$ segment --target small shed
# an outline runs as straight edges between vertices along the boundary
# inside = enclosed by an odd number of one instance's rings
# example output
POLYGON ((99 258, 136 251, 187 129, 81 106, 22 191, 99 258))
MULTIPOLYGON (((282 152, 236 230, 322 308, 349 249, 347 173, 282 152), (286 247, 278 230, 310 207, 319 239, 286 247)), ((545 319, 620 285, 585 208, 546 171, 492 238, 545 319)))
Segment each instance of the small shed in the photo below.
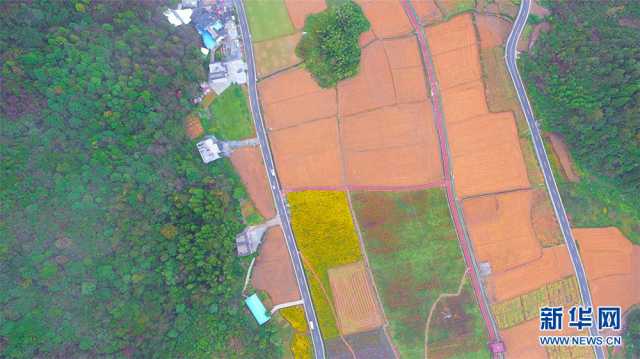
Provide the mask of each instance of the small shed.
POLYGON ((257 294, 254 294, 244 300, 246 304, 259 325, 266 323, 270 318, 270 317, 265 307, 260 299, 257 294))

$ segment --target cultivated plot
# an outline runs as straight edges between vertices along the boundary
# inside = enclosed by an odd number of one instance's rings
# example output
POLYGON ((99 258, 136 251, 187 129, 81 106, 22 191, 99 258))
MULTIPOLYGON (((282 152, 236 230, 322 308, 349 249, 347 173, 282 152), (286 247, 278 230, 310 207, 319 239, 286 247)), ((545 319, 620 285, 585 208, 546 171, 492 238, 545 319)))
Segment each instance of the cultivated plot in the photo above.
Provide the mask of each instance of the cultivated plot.
POLYGON ((401 357, 424 357, 424 336, 427 316, 438 295, 444 292, 452 293, 456 292, 464 271, 464 264, 450 217, 444 192, 440 188, 422 191, 392 192, 354 192, 353 203, 357 220, 362 231, 369 260, 386 315, 389 322, 390 333, 401 357))
POLYGON ((353 359, 352 350, 355 355, 356 359, 396 359, 389 339, 381 327, 375 330, 349 335, 344 338, 351 349, 350 351, 341 338, 332 339, 326 342, 326 347, 329 358, 336 359, 353 359))
POLYGON ((621 306, 623 311, 640 302, 640 246, 634 245, 615 227, 605 228, 580 228, 572 229, 578 243, 582 260, 588 279, 594 305, 613 306, 621 306))
POLYGON ((535 260, 542 255, 542 247, 535 237, 530 218, 530 214, 532 202, 532 190, 527 190, 476 197, 463 202, 464 215, 469 233, 475 250, 476 258, 480 261, 489 263, 493 274, 503 272, 535 260))
POLYGON ((301 33, 296 33, 291 35, 285 36, 270 40, 254 43, 255 57, 258 77, 263 77, 271 74, 277 71, 293 66, 301 61, 295 54, 295 49, 301 37, 301 33))
POLYGON ((436 133, 432 124, 431 107, 424 102, 415 104, 387 107, 344 118, 341 124, 342 146, 345 160, 347 183, 356 186, 407 186, 437 182, 442 177, 436 133))
POLYGON ((376 302, 374 290, 369 280, 364 263, 362 261, 358 262, 328 269, 329 280, 337 317, 338 327, 340 331, 343 335, 347 335, 365 331, 369 331, 381 326, 384 322, 382 315, 379 310, 376 302))
POLYGON ((273 199, 266 175, 266 172, 262 158, 261 151, 258 147, 244 147, 233 151, 231 155, 231 162, 238 173, 251 199, 261 216, 265 218, 272 218, 275 214, 275 209, 273 203, 273 199))
POLYGON ((278 167, 279 179, 286 190, 318 186, 339 187, 343 185, 342 162, 338 138, 338 126, 335 118, 328 118, 271 132, 270 137, 275 160, 278 167))
POLYGON ((501 45, 505 42, 512 24, 500 17, 489 15, 483 15, 475 14, 475 22, 480 38, 480 45, 482 49, 493 48, 501 45))
POLYGON ((366 17, 370 21, 373 32, 378 39, 382 39, 391 37, 395 37, 409 33, 412 29, 411 25, 405 13, 400 1, 394 0, 381 1, 375 0, 355 0, 362 8, 366 17))
POLYGON ((512 113, 506 113, 492 113, 455 123, 448 126, 448 135, 451 153, 453 172, 456 182, 457 195, 462 198, 484 194, 511 190, 529 188, 527 173, 518 139, 517 131, 512 113))
POLYGON ((391 70, 386 55, 383 42, 377 41, 363 49, 359 74, 354 77, 338 83, 339 116, 342 117, 384 106, 394 105, 396 97, 391 70))
POLYGON ((252 277, 252 284, 254 288, 266 291, 273 305, 295 301, 300 299, 298 288, 290 258, 282 231, 279 227, 273 227, 267 231, 264 237, 260 249, 260 253, 255 262, 252 277))
POLYGON ((347 201, 346 194, 342 192, 322 191, 305 191, 289 193, 287 197, 291 212, 291 222, 310 286, 315 309, 318 317, 319 324, 325 339, 331 339, 339 336, 332 300, 333 296, 328 273, 328 269, 357 262, 362 259, 359 243, 347 201))
POLYGON ((296 29, 301 30, 304 26, 305 21, 307 17, 312 14, 320 12, 326 9, 326 4, 324 0, 284 0, 288 11, 289 16, 293 24, 296 29))
POLYGON ((415 1, 412 1, 413 6, 422 24, 428 24, 436 22, 442 20, 442 14, 437 5, 435 0, 419 0, 415 1))
POLYGON ((245 4, 248 21, 252 36, 252 41, 258 42, 291 34, 295 31, 290 20, 283 0, 271 0, 267 1, 255 0, 246 0, 245 4))
POLYGON ((489 294, 493 302, 500 302, 534 290, 546 284, 560 279, 572 275, 574 272, 566 247, 562 245, 554 247, 543 248, 542 252, 542 256, 538 259, 525 265, 504 272, 491 275, 488 279, 488 286, 489 294))

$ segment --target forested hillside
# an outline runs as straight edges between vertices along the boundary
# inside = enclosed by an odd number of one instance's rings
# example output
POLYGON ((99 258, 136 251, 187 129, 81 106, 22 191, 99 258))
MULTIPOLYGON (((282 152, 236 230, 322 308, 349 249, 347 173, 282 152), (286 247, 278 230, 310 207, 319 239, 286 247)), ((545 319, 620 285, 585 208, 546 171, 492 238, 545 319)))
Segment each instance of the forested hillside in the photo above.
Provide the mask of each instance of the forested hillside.
POLYGON ((543 33, 532 54, 523 56, 522 65, 536 112, 547 129, 559 132, 565 137, 579 166, 592 173, 611 179, 624 193, 636 196, 640 188, 640 45, 640 2, 633 0, 599 1, 572 1, 550 1, 552 13, 550 20, 551 31, 543 33))
POLYGON ((193 108, 190 101, 205 75, 197 35, 190 27, 175 28, 168 24, 156 1, 63 1, 0 1, 0 40, 2 72, 0 79, 0 358, 67 358, 116 356, 146 358, 218 358, 228 356, 279 357, 277 337, 269 326, 260 328, 244 310, 240 295, 244 272, 235 254, 234 237, 242 228, 238 199, 245 195, 228 161, 205 166, 183 132, 182 120, 193 108))

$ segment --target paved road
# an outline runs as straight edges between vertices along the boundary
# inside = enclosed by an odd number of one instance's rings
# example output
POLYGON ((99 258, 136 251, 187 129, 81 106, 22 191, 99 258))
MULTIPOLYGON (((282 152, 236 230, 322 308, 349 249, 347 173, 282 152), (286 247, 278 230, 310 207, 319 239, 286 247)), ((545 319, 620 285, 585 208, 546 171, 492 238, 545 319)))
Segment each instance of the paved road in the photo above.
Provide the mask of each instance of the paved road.
MULTIPOLYGON (((592 302, 588 284, 585 273, 576 244, 572 234, 570 226, 544 146, 542 138, 517 67, 516 59, 517 53, 517 44, 528 18, 532 0, 522 0, 517 18, 507 41, 505 56, 507 67, 515 86, 520 103, 530 129, 538 161, 543 172, 544 177, 557 219, 560 225, 564 240, 568 249, 579 285, 582 302, 585 306, 592 306, 592 302)), ((595 354, 598 359, 604 359, 604 353, 602 347, 594 347, 595 354)), ((592 336, 599 335, 595 323, 589 330, 592 336)))
MULTIPOLYGON (((466 265, 470 270, 469 274, 474 292, 478 302, 480 311, 487 329, 490 344, 500 343, 501 341, 497 324, 489 308, 489 301, 485 289, 478 276, 479 270, 473 251, 473 247, 465 227, 463 213, 458 201, 455 189, 455 182, 451 172, 450 159, 450 154, 438 83, 435 72, 424 29, 420 24, 415 9, 409 0, 403 0, 402 4, 409 19, 416 32, 429 84, 432 100, 432 105, 440 148, 446 193, 450 212, 466 265)), ((492 355, 496 358, 503 357, 501 352, 491 344, 492 355)))
POLYGON ((325 359, 325 350, 316 315, 300 257, 291 228, 289 216, 280 185, 276 176, 275 167, 262 117, 256 83, 256 71, 250 32, 242 0, 232 0, 237 10, 248 68, 248 77, 250 105, 260 146, 262 150, 263 160, 267 171, 267 175, 272 191, 277 211, 280 217, 287 247, 292 260, 294 271, 303 302, 304 311, 308 322, 314 327, 310 330, 316 359, 325 359))

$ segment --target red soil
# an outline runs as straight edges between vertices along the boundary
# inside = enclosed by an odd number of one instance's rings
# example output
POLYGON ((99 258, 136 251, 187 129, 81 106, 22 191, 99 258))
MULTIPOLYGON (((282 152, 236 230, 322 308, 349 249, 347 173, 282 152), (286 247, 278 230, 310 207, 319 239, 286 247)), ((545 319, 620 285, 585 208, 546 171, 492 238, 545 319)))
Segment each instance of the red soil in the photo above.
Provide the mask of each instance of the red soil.
POLYGON ((545 348, 538 343, 538 336, 542 335, 539 330, 539 320, 531 320, 510 328, 501 330, 501 336, 505 346, 508 357, 513 358, 531 359, 546 358, 547 354, 545 348))
POLYGON ((445 90, 455 86, 474 81, 480 80, 482 75, 478 50, 477 45, 463 47, 436 55, 433 59, 436 66, 436 72, 441 89, 445 90))
MULTIPOLYGON (((429 44, 429 49, 432 55, 436 56, 453 50, 471 46, 477 44, 477 40, 471 16, 470 13, 455 17, 446 22, 430 27, 426 27, 426 33, 429 44)), ((442 79, 438 78, 441 83, 442 79)), ((438 65, 436 61, 436 67, 438 65)))
POLYGON ((395 93, 391 71, 382 42, 377 41, 365 48, 362 53, 361 65, 360 72, 353 78, 338 83, 339 113, 341 117, 347 116, 355 113, 373 109, 378 107, 392 105, 395 101, 395 93))
POLYGON ((252 284, 256 289, 263 290, 267 292, 274 305, 299 300, 300 297, 289 255, 284 239, 282 231, 279 227, 273 227, 268 230, 263 240, 263 243, 260 248, 260 253, 256 260, 254 270, 252 277, 252 284))
POLYGON ((528 188, 529 184, 526 169, 519 142, 513 114, 509 112, 503 113, 492 113, 452 124, 448 127, 448 134, 451 151, 452 164, 458 196, 464 198, 481 194, 492 193, 517 189, 528 188))
POLYGON ((261 215, 266 218, 272 218, 275 214, 272 195, 269 186, 264 165, 262 160, 260 148, 256 147, 245 147, 235 150, 231 155, 231 160, 233 165, 240 176, 247 190, 252 201, 261 215))
POLYGON ((415 37, 407 37, 403 38, 383 41, 384 48, 387 55, 389 66, 393 69, 422 66, 421 58, 419 53, 417 41, 415 37))
POLYGON ((311 14, 320 12, 326 9, 326 4, 324 0, 284 0, 291 20, 293 24, 296 29, 301 29, 304 27, 304 23, 307 16, 311 14))
POLYGON ((484 85, 481 80, 478 80, 443 91, 441 95, 446 124, 450 125, 457 122, 481 115, 489 113, 485 97, 485 90, 484 85))
POLYGON ((342 164, 338 139, 338 133, 337 122, 335 118, 327 118, 271 132, 270 137, 281 183, 285 189, 309 186, 336 186, 343 185, 342 164))
POLYGON ((344 118, 341 124, 342 141, 347 173, 347 181, 350 185, 361 186, 406 186, 437 182, 442 178, 437 139, 435 132, 430 105, 426 102, 388 107, 344 118))
POLYGON ((476 15, 475 20, 479 35, 481 48, 492 48, 501 45, 505 42, 511 27, 511 23, 499 17, 488 15, 476 15))
POLYGON ((311 120, 330 117, 334 117, 337 113, 336 92, 333 88, 326 90, 321 90, 273 103, 269 104, 264 104, 264 114, 267 127, 271 130, 297 125, 311 120))
POLYGON ((360 4, 363 10, 365 15, 371 23, 371 27, 377 38, 382 39, 402 35, 411 32, 412 28, 405 14, 400 2, 396 0, 387 0, 383 1, 375 0, 357 0, 356 2, 360 4))
POLYGON ((310 74, 310 73, 303 69, 294 69, 281 73, 276 76, 265 79, 259 82, 258 87, 260 93, 260 97, 263 104, 270 104, 295 97, 320 91, 320 88, 310 74))
POLYGON ((505 272, 493 274, 488 278, 488 286, 491 298, 493 302, 498 302, 515 297, 539 288, 546 284, 574 274, 573 267, 565 245, 542 249, 542 257, 532 262, 505 272))
POLYGON ((530 213, 532 201, 532 190, 527 190, 477 197, 463 202, 464 214, 470 236, 476 252, 476 258, 480 261, 490 263, 492 274, 500 273, 535 260, 542 255, 542 249, 534 234, 530 219, 530 213))
POLYGON ((396 99, 398 103, 403 104, 427 100, 427 91, 425 83, 424 72, 421 67, 412 67, 408 68, 396 69, 392 70, 394 85, 396 93, 396 99))
POLYGON ((624 311, 634 304, 640 303, 640 246, 634 245, 615 227, 605 228, 580 228, 572 229, 578 243, 582 260, 584 265, 595 306, 621 306, 624 311))

